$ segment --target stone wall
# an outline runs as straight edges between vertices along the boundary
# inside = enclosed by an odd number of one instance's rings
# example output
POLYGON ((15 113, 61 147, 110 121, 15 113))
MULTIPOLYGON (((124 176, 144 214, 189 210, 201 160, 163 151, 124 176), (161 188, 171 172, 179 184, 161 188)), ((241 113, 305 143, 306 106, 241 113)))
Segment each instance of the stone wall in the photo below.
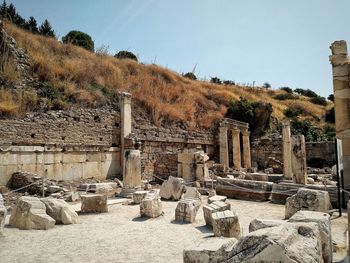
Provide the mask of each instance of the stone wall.
POLYGON ((46 113, 33 113, 28 115, 21 119, 12 119, 0 120, 0 145, 80 145, 87 145, 116 146, 120 146, 120 113, 105 109, 76 109, 68 111, 50 111, 46 113))
POLYGON ((50 146, 0 146, 0 184, 6 185, 13 172, 22 171, 31 172, 47 176, 48 179, 59 180, 73 180, 81 178, 93 178, 104 179, 115 176, 120 173, 120 149, 117 147, 87 146, 66 146, 62 147, 50 146))
MULTIPOLYGON (((270 157, 274 158, 282 162, 283 162, 283 147, 282 140, 281 136, 274 135, 276 136, 264 137, 260 139, 253 141, 251 150, 252 152, 252 161, 257 163, 261 168, 267 168, 266 165, 270 157)), ((330 167, 336 163, 335 147, 333 142, 306 142, 306 157, 308 166, 315 166, 315 164, 318 164, 330 167)))

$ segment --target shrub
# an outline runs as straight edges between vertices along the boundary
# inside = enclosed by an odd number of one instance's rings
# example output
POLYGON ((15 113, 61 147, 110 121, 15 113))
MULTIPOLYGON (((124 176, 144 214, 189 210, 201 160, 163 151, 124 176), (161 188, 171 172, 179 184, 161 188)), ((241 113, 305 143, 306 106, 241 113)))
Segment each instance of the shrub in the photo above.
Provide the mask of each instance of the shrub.
POLYGON ((113 57, 115 57, 119 59, 130 59, 135 61, 138 62, 137 56, 131 52, 129 51, 120 51, 113 57))
POLYGON ((333 106, 330 110, 327 110, 325 117, 325 121, 329 123, 335 123, 335 111, 333 106))
POLYGON ((224 83, 222 84, 227 85, 235 85, 235 82, 230 80, 226 80, 222 82, 224 83))
POLYGON ((60 97, 60 93, 58 89, 55 85, 56 84, 50 83, 46 83, 39 89, 38 94, 41 97, 47 98, 50 100, 54 100, 59 98, 60 97))
POLYGON ((284 111, 284 115, 289 118, 295 118, 299 116, 302 112, 300 109, 294 108, 288 107, 290 108, 288 108, 284 111))
POLYGON ((279 89, 284 91, 288 93, 293 93, 293 90, 291 88, 287 87, 280 87, 279 89))
POLYGON ((71 31, 67 34, 67 35, 62 38, 62 42, 67 44, 71 44, 82 47, 90 51, 94 51, 94 43, 91 37, 87 34, 83 32, 75 30, 71 31))
POLYGON ((222 84, 222 80, 221 82, 220 78, 216 77, 212 77, 210 81, 210 82, 216 84, 220 84, 218 85, 222 84))
POLYGON ((307 90, 298 88, 294 90, 295 92, 300 94, 301 95, 312 98, 314 97, 318 97, 318 95, 313 91, 309 89, 305 89, 307 90))
POLYGON ((318 105, 326 106, 327 104, 327 102, 325 98, 320 96, 315 96, 317 97, 313 97, 310 99, 310 103, 311 102, 318 105))
POLYGON ((324 128, 324 133, 328 141, 331 141, 335 139, 336 138, 336 134, 335 127, 330 125, 326 125, 324 128))
POLYGON ((271 84, 267 82, 266 81, 263 85, 263 88, 267 89, 271 88, 271 84))
POLYGON ((193 80, 197 80, 197 79, 196 75, 192 72, 188 72, 184 74, 183 73, 183 77, 193 80))
POLYGON ((327 98, 328 100, 334 102, 334 94, 330 94, 327 98))
POLYGON ((313 125, 310 121, 306 120, 299 120, 295 118, 291 121, 291 130, 292 134, 301 134, 305 136, 305 140, 308 141, 321 141, 326 140, 326 138, 322 130, 322 129, 319 128, 313 125))
POLYGON ((279 94, 274 96, 274 99, 279 100, 290 100, 297 99, 298 97, 290 93, 286 93, 284 94, 279 94))
POLYGON ((235 101, 229 100, 229 105, 226 116, 231 118, 237 120, 249 123, 249 124, 253 124, 254 118, 254 108, 253 103, 249 101, 243 97, 241 97, 239 101, 235 101))

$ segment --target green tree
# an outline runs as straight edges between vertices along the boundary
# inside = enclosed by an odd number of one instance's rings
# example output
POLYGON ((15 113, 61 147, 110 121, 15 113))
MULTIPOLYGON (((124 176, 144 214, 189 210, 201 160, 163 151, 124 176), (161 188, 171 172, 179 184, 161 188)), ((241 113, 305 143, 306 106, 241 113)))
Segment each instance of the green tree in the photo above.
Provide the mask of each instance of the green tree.
POLYGON ((222 84, 222 80, 221 82, 220 78, 216 77, 212 77, 210 81, 211 83, 218 84, 222 84))
POLYGON ((122 50, 124 51, 119 51, 114 57, 118 58, 119 59, 128 59, 135 60, 137 62, 138 60, 136 55, 129 51, 126 51, 122 50))
POLYGON ((197 80, 197 79, 196 75, 192 72, 188 72, 184 74, 183 73, 183 77, 193 80, 197 80))
POLYGON ((55 33, 51 26, 51 25, 47 19, 46 18, 44 22, 43 22, 39 28, 39 33, 42 35, 50 37, 55 37, 55 33))
POLYGON ((6 1, 4 0, 1 6, 0 7, 0 17, 2 18, 6 18, 7 16, 7 9, 8 7, 6 1))
POLYGON ((266 81, 263 85, 263 88, 267 89, 271 88, 271 84, 267 82, 266 81))
POLYGON ((88 50, 93 52, 94 50, 94 43, 91 37, 87 34, 83 32, 75 30, 71 31, 67 34, 67 35, 62 38, 63 43, 70 44, 71 44, 82 47, 88 50))
POLYGON ((25 25, 25 29, 33 33, 37 33, 39 32, 36 19, 32 16, 28 19, 28 20, 25 25))
POLYGON ((15 6, 11 3, 8 7, 7 10, 7 14, 6 18, 10 20, 12 22, 14 22, 16 14, 17 14, 15 6))
POLYGON ((330 94, 327 98, 328 100, 334 102, 334 94, 330 94))

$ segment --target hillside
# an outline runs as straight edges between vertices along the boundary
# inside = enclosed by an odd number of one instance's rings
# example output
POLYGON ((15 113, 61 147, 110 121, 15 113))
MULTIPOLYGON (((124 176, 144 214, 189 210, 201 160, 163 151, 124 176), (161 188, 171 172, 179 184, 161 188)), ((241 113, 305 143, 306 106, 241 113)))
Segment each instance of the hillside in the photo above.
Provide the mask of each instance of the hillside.
POLYGON ((323 126, 323 119, 327 109, 333 105, 322 106, 311 103, 307 97, 300 96, 296 99, 276 100, 275 95, 287 93, 281 90, 269 90, 257 87, 243 87, 235 85, 223 85, 213 84, 205 81, 191 80, 172 71, 153 64, 147 65, 126 59, 117 59, 112 56, 96 54, 79 47, 68 44, 63 44, 56 39, 32 34, 11 24, 5 24, 5 31, 15 39, 19 47, 23 48, 29 54, 31 75, 42 84, 31 89, 14 89, 22 77, 14 65, 9 62, 1 76, 3 80, 3 87, 0 91, 0 116, 11 117, 16 117, 28 111, 35 111, 45 103, 47 109, 65 109, 71 107, 101 107, 107 105, 116 107, 117 91, 126 91, 132 93, 133 100, 139 105, 146 110, 154 124, 161 125, 168 123, 180 123, 189 129, 204 128, 210 128, 224 117, 230 100, 238 100, 243 97, 250 101, 270 103, 273 109, 272 115, 280 121, 284 116, 284 111, 290 107, 299 109, 301 113, 300 118, 310 120, 319 126, 323 126))

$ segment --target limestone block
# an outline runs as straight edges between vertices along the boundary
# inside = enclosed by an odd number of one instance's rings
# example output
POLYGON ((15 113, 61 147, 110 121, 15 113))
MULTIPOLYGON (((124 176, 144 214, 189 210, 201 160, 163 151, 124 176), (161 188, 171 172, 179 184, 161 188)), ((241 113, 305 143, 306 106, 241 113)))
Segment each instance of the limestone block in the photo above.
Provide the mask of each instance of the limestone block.
POLYGON ((230 210, 231 208, 230 204, 227 204, 221 201, 217 201, 206 205, 203 205, 203 211, 204 217, 206 224, 212 226, 212 214, 215 212, 230 210))
POLYGON ((3 234, 5 221, 7 213, 7 210, 5 206, 4 205, 3 198, 1 194, 0 195, 0 236, 4 235, 3 234))
POLYGON ((178 153, 178 161, 179 163, 188 164, 192 164, 194 161, 194 154, 192 153, 178 153))
POLYGON ((94 194, 92 195, 81 195, 81 212, 86 213, 99 213, 108 212, 107 199, 107 195, 99 194, 94 194))
POLYGON ((97 194, 105 194, 109 197, 111 197, 115 196, 118 187, 118 183, 114 182, 110 182, 106 183, 98 183, 90 184, 88 190, 88 191, 93 192, 97 194))
POLYGON ((240 226, 239 219, 237 214, 230 210, 226 210, 226 211, 219 212, 215 212, 212 214, 212 218, 213 230, 215 236, 220 237, 220 236, 227 237, 234 237, 238 239, 239 239, 241 235, 240 230, 240 226))
POLYGON ((74 224, 78 223, 78 215, 73 208, 69 205, 63 200, 56 199, 52 198, 44 198, 40 200, 45 204, 46 208, 46 213, 51 217, 56 220, 56 223, 68 225, 66 224, 74 224))
POLYGON ((231 251, 229 252, 231 256, 227 262, 235 263, 248 262, 286 262, 315 263, 322 262, 322 253, 320 233, 315 223, 303 223, 301 224, 290 224, 261 229, 248 234, 239 239, 231 251))
POLYGON ((329 193, 326 191, 315 190, 303 188, 299 188, 296 194, 286 199, 285 212, 285 218, 288 219, 298 211, 301 210, 305 210, 323 212, 327 212, 332 209, 330 201, 329 193))
POLYGON ((197 245, 193 245, 195 247, 184 250, 183 255, 183 263, 217 263, 224 262, 229 259, 229 253, 232 249, 234 245, 237 241, 235 238, 225 238, 213 237, 215 238, 204 239, 201 244, 197 245))
POLYGON ((10 222, 9 222, 11 226, 26 230, 35 229, 45 230, 53 228, 55 224, 55 220, 46 214, 46 209, 45 204, 41 202, 39 198, 27 196, 23 196, 18 199, 17 202, 13 208, 11 213, 10 222))
POLYGON ((255 219, 251 221, 249 225, 249 232, 251 232, 256 231, 260 229, 272 227, 279 226, 286 223, 286 221, 280 220, 273 220, 259 219, 255 219))
POLYGON ((137 191, 133 193, 133 202, 136 204, 140 204, 141 202, 146 196, 149 192, 150 191, 137 191))
POLYGON ((203 152, 205 151, 199 151, 194 153, 194 162, 197 164, 204 164, 209 160, 209 156, 205 153, 203 152))
POLYGON ((183 198, 185 199, 190 198, 195 199, 199 199, 199 200, 201 199, 201 195, 198 190, 194 187, 187 187, 186 185, 185 190, 186 192, 184 193, 183 198))
POLYGON ((306 211, 299 211, 293 215, 288 221, 288 222, 295 223, 302 223, 300 222, 308 223, 313 222, 311 223, 316 223, 319 229, 321 237, 322 255, 324 262, 331 263, 332 261, 332 250, 333 252, 332 246, 331 227, 330 218, 329 214, 320 212, 306 211))
POLYGON ((164 181, 160 189, 160 197, 169 200, 176 200, 174 201, 180 200, 185 190, 184 180, 181 178, 177 178, 170 176, 167 181, 164 181))
POLYGON ((69 192, 65 194, 65 201, 69 202, 73 202, 80 201, 81 199, 80 194, 77 192, 69 192))
POLYGON ((175 220, 178 221, 183 221, 188 223, 192 223, 196 221, 195 220, 196 216, 201 204, 201 200, 194 198, 196 199, 187 198, 189 199, 183 199, 178 202, 175 212, 175 220))
POLYGON ((147 217, 154 218, 158 217, 163 214, 162 207, 162 206, 159 194, 155 191, 151 191, 153 192, 148 193, 145 198, 141 201, 140 206, 140 213, 142 217, 147 217))
POLYGON ((182 172, 181 170, 181 175, 183 179, 187 182, 191 182, 195 180, 195 169, 194 164, 187 164, 183 163, 181 166, 182 172))
POLYGON ((228 199, 227 198, 226 196, 219 195, 215 195, 213 196, 208 198, 208 204, 218 201, 220 201, 224 202, 228 199))
POLYGON ((195 173, 195 178, 198 180, 204 180, 208 178, 209 178, 209 170, 207 164, 196 164, 195 173))

